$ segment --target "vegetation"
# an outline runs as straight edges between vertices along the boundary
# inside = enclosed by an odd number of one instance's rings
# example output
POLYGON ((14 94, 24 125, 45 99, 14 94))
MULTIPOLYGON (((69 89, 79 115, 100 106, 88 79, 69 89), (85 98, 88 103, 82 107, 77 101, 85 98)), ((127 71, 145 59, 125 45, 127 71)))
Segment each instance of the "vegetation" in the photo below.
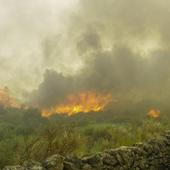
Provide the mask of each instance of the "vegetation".
POLYGON ((170 129, 170 125, 166 116, 159 119, 152 119, 147 117, 145 113, 140 115, 129 115, 129 117, 122 114, 115 117, 114 114, 108 113, 96 113, 82 114, 70 117, 60 115, 47 118, 43 118, 37 110, 31 109, 27 110, 7 108, 0 107, 0 165, 1 169, 5 165, 9 165, 21 163, 25 160, 32 159, 39 161, 41 161, 50 155, 57 153, 64 155, 76 155, 80 156, 86 154, 98 152, 105 150, 105 149, 118 147, 124 145, 129 145, 147 140, 152 137, 162 133, 167 129, 170 129))

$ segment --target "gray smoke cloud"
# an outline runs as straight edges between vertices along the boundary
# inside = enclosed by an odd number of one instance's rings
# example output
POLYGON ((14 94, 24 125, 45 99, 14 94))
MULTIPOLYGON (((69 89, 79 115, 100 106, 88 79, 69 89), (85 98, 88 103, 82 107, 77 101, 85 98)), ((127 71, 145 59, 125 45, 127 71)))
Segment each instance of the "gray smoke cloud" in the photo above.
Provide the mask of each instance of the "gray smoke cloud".
MULTIPOLYGON (((170 35, 169 31, 170 25, 168 17, 169 13, 170 2, 163 0, 164 1, 154 0, 146 0, 142 1, 138 0, 131 0, 123 1, 109 0, 105 1, 101 0, 94 0, 90 1, 86 0, 81 0, 75 11, 70 17, 70 22, 68 28, 67 36, 68 40, 71 45, 74 52, 81 59, 83 66, 75 76, 69 76, 61 75, 61 73, 50 71, 46 72, 44 79, 38 89, 34 91, 35 99, 43 106, 47 105, 46 99, 49 101, 48 105, 53 105, 60 101, 70 93, 77 91, 89 89, 103 91, 108 91, 112 93, 114 97, 123 100, 140 101, 144 100, 165 101, 169 101, 170 93, 170 53, 169 49, 170 39, 170 35)), ((53 51, 50 46, 47 51, 53 51)), ((70 52, 70 58, 73 56, 70 52)))
POLYGON ((59 49, 61 44, 62 40, 61 33, 65 30, 65 26, 68 22, 67 17, 72 10, 76 3, 76 0, 70 0, 66 3, 58 0, 35 0, 37 1, 31 0, 30 1, 24 0, 0 0, 0 44, 1 42, 0 50, 0 77, 1 79, 0 86, 8 86, 16 97, 20 97, 23 98, 22 94, 30 91, 37 87, 41 81, 43 77, 44 71, 49 68, 52 68, 60 72, 67 72, 65 64, 65 58, 67 58, 66 54, 60 54, 59 50, 58 50, 57 54, 52 48, 59 49), (48 46, 48 49, 51 45, 51 54, 46 50, 44 46, 48 46))
MULTIPOLYGON (((30 23, 29 26, 33 24, 38 25, 36 33, 26 26, 27 32, 37 36, 33 42, 32 36, 29 41, 34 47, 26 45, 30 49, 28 55, 27 53, 29 65, 23 69, 16 69, 16 75, 18 75, 14 84, 18 85, 23 83, 22 89, 35 89, 28 96, 29 102, 34 103, 42 107, 52 106, 64 100, 68 94, 84 90, 94 90, 102 92, 106 91, 112 93, 113 97, 120 100, 140 101, 144 100, 163 101, 169 102, 170 98, 170 52, 169 48, 170 42, 170 24, 169 20, 170 10, 170 2, 163 0, 125 0, 109 0, 105 1, 101 0, 79 0, 76 4, 71 7, 67 13, 62 12, 60 16, 68 18, 62 22, 62 28, 57 29, 57 24, 56 16, 59 16, 53 7, 47 8, 49 10, 44 13, 45 6, 42 6, 38 0, 35 14, 40 13, 37 18, 27 18, 30 23), (34 49, 38 49, 36 57, 31 56, 35 56, 34 49), (37 22, 40 18, 45 24, 37 22), (55 12, 50 15, 51 10, 55 12)), ((24 13, 24 20, 18 20, 18 23, 26 22, 25 17, 28 17, 30 13, 25 14, 25 10, 20 10, 24 13)), ((29 51, 23 49, 23 45, 13 43, 19 47, 19 51, 29 51)), ((0 69, 4 71, 8 65, 3 63, 0 69)), ((45 4, 54 6, 49 1, 45 4)), ((17 6, 14 5, 18 9, 24 9, 17 6)), ((22 66, 22 59, 20 63, 22 66)))

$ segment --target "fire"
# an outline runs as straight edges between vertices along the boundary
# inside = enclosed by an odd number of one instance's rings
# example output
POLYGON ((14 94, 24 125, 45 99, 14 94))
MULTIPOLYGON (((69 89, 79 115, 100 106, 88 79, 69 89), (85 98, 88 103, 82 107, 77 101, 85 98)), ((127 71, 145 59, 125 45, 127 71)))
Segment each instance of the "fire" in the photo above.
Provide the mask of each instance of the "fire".
POLYGON ((155 118, 156 119, 160 117, 160 110, 158 109, 153 109, 149 111, 147 115, 152 118, 155 118))
POLYGON ((6 88, 0 89, 0 105, 6 107, 20 108, 21 106, 18 101, 10 96, 10 92, 8 88, 9 87, 4 87, 6 88))
POLYGON ((46 108, 42 110, 42 116, 47 117, 48 117, 54 114, 66 114, 70 116, 73 115, 80 113, 80 112, 85 113, 92 112, 96 112, 103 111, 107 105, 111 102, 112 102, 112 98, 111 94, 100 94, 93 91, 84 91, 86 92, 81 92, 77 94, 73 94, 68 96, 67 95, 66 102, 62 103, 50 108, 46 108))

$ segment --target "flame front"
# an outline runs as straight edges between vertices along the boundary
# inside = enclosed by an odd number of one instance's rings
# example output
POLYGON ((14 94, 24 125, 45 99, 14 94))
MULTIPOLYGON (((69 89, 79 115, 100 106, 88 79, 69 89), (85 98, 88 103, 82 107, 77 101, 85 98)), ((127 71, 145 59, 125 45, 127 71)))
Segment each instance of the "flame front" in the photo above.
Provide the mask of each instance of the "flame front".
POLYGON ((0 105, 4 107, 8 107, 19 108, 21 107, 21 104, 15 99, 10 96, 10 92, 8 88, 6 87, 2 89, 0 89, 0 105))
POLYGON ((158 109, 153 109, 149 111, 148 114, 149 117, 154 118, 156 119, 160 117, 160 110, 158 109))
POLYGON ((93 91, 88 91, 84 92, 81 92, 77 94, 74 94, 70 95, 66 98, 66 102, 62 103, 50 108, 46 108, 42 110, 42 116, 47 117, 48 117, 54 114, 66 114, 70 116, 73 115, 80 113, 80 112, 85 113, 92 112, 96 112, 103 111, 108 104, 112 101, 112 97, 111 94, 100 94, 93 91))

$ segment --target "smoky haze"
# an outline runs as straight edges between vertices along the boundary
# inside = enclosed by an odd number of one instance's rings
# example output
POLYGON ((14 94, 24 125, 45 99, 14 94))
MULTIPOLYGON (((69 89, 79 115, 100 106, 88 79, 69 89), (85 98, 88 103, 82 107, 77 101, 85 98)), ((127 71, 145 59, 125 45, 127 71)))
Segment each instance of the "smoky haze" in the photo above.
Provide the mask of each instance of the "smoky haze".
MULTIPOLYGON (((4 78, 4 82, 15 84, 13 87, 14 91, 16 86, 20 87, 16 90, 27 91, 26 99, 29 103, 37 105, 41 107, 53 106, 62 101, 69 94, 84 90, 94 90, 102 92, 110 92, 114 98, 120 101, 125 100, 137 102, 146 100, 161 101, 170 101, 170 52, 169 48, 170 42, 170 22, 169 18, 170 14, 170 2, 163 0, 125 0, 106 0, 80 0, 63 12, 56 14, 57 8, 51 8, 47 1, 46 3, 48 10, 44 13, 45 6, 38 1, 35 14, 39 11, 38 20, 33 17, 29 18, 29 13, 24 14, 32 25, 38 25, 37 32, 33 28, 33 36, 31 36, 26 44, 18 45, 14 42, 15 48, 18 53, 28 57, 26 61, 23 56, 23 61, 21 60, 19 66, 26 62, 31 64, 24 68, 24 72, 21 72, 22 69, 15 68, 16 73, 15 80, 10 82, 8 76, 4 78), (60 22, 56 21, 57 16, 62 16, 61 19, 65 18, 64 22, 60 22), (35 48, 29 48, 29 43, 36 42, 35 48), (50 15, 48 14, 53 9, 54 13, 50 15), (27 48, 21 48, 26 45, 27 48), (41 23, 46 20, 45 24, 41 23)), ((15 65, 10 61, 2 64, 1 68, 4 73, 8 67, 15 65)), ((23 7, 20 2, 15 5, 16 9, 23 12, 27 5, 23 7)), ((18 20, 17 24, 25 21, 20 20, 20 17, 16 16, 18 20)), ((26 27, 27 31, 32 34, 32 30, 26 27)))
POLYGON ((60 51, 62 50, 57 50, 57 44, 60 39, 61 35, 61 30, 64 31, 65 26, 67 23, 67 16, 71 11, 76 4, 76 0, 70 0, 66 3, 58 0, 42 0, 44 1, 39 0, 33 1, 35 0, 0 0, 0 40, 1 44, 0 49, 0 75, 1 79, 0 86, 8 86, 15 96, 23 99, 23 94, 27 93, 38 86, 42 79, 44 72, 47 68, 54 68, 58 71, 68 72, 64 70, 65 65, 64 58, 67 58, 66 54, 61 54, 60 51), (53 47, 56 49, 57 53, 54 54, 54 49, 50 55, 44 46, 48 46, 48 50, 53 47), (44 45, 48 43, 48 45, 44 45))

